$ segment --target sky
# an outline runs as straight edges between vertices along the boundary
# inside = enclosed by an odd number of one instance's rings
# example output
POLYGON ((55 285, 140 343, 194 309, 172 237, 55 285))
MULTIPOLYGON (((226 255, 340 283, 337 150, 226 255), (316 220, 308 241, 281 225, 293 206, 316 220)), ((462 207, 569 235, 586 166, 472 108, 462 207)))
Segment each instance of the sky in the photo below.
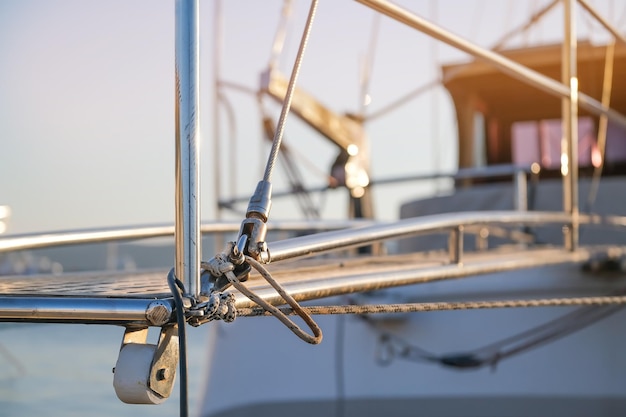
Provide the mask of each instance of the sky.
MULTIPOLYGON (((174 0, 0 0, 0 204, 12 208, 6 232, 14 234, 73 229, 174 222, 174 0)), ((369 51, 375 50, 368 92, 372 102, 365 109, 366 116, 438 77, 440 64, 468 60, 466 55, 385 17, 376 19, 373 10, 350 0, 321 0, 298 84, 336 112, 357 112, 361 110, 360 73, 369 51), (379 29, 372 49, 372 31, 377 23, 379 29)), ((235 130, 229 130, 223 106, 219 110, 221 174, 215 174, 214 92, 216 2, 200 0, 201 44, 201 127, 202 131, 201 186, 202 220, 216 219, 216 177, 223 196, 250 196, 261 177, 270 147, 261 140, 258 103, 252 95, 231 89, 222 92, 235 111, 235 130)), ((450 98, 440 86, 389 115, 366 123, 372 158, 373 179, 456 169, 456 127, 450 98)), ((219 69, 220 79, 257 90, 260 74, 270 62, 272 44, 283 5, 283 0, 230 0, 222 3, 219 69)), ((492 46, 504 32, 517 25, 547 1, 455 0, 406 0, 399 4, 484 47, 492 46)), ((307 185, 322 186, 337 150, 291 115, 287 121, 284 142, 297 152, 307 185)), ((400 203, 431 193, 446 191, 444 183, 394 187, 386 192, 375 190, 376 214, 384 220, 398 217, 400 203)), ((289 75, 310 2, 294 0, 285 47, 279 58, 279 69, 289 75)), ((535 30, 514 43, 558 41, 562 25, 558 8, 535 30)), ((346 209, 346 193, 335 192, 325 196, 314 194, 314 200, 322 206, 324 217, 342 218, 346 209)), ((612 0, 590 2, 624 28, 625 4, 612 0)), ((274 198, 271 219, 299 218, 294 202, 274 198)), ((273 187, 277 192, 286 188, 279 166, 273 187)), ((281 108, 268 100, 267 108, 277 117, 281 108)), ((592 26, 582 15, 579 21, 581 32, 592 26)), ((241 214, 221 214, 227 218, 242 219, 241 214)))

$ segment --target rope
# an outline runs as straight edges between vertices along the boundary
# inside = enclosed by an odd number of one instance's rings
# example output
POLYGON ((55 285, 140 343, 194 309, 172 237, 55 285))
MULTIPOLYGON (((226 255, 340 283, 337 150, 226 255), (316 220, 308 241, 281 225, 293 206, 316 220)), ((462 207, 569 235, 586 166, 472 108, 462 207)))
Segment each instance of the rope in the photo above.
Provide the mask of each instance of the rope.
POLYGON ((493 370, 502 360, 567 336, 585 328, 623 309, 623 305, 615 305, 587 306, 561 317, 525 331, 477 349, 460 353, 436 355, 408 342, 400 337, 381 329, 368 315, 359 316, 376 331, 380 332, 379 343, 377 350, 377 361, 382 365, 389 365, 395 357, 416 362, 430 362, 457 368, 479 368, 485 366, 491 366, 493 370))
POLYGON ((541 333, 537 331, 533 338, 526 342, 507 350, 495 352, 488 361, 492 366, 501 360, 548 343, 578 331, 607 317, 621 310, 622 306, 610 305, 603 305, 601 306, 594 306, 592 310, 586 312, 588 316, 583 316, 579 322, 572 320, 567 321, 562 327, 553 329, 549 332, 541 333))
POLYGON ((268 315, 273 315, 295 334, 307 343, 314 344, 319 344, 322 339, 322 331, 305 308, 301 307, 295 299, 285 291, 283 287, 274 279, 261 263, 249 256, 246 256, 246 261, 261 274, 261 275, 278 293, 291 307, 290 314, 297 314, 306 323, 313 334, 313 336, 303 331, 298 325, 288 318, 286 314, 276 307, 256 295, 241 283, 232 270, 225 273, 226 277, 233 286, 248 298, 260 306, 259 310, 268 315))
POLYGON ((572 331, 577 327, 583 327, 591 324, 603 318, 607 315, 617 311, 624 307, 621 305, 596 305, 579 308, 567 314, 547 322, 528 330, 506 338, 483 347, 476 350, 482 352, 492 352, 500 349, 507 345, 519 342, 530 337, 549 339, 561 335, 566 335, 572 331))
MULTIPOLYGON (((626 304, 626 296, 595 296, 586 297, 506 300, 458 302, 443 302, 370 305, 344 305, 299 307, 307 314, 312 315, 363 314, 424 312, 435 311, 465 310, 482 309, 513 308, 546 307, 584 306, 599 305, 626 304)), ((241 308, 237 312, 238 316, 261 316, 270 314, 260 308, 241 308)), ((285 315, 299 314, 294 309, 287 307, 280 307, 279 311, 285 315)))

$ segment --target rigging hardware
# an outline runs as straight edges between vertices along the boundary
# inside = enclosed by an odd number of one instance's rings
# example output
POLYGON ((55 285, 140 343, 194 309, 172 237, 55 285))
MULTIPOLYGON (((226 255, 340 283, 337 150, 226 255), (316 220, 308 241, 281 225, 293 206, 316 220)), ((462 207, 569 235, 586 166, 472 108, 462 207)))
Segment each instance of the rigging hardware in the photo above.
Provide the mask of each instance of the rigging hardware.
POLYGON ((264 174, 263 180, 258 183, 255 191, 249 202, 246 217, 241 226, 240 237, 244 235, 248 236, 248 242, 243 254, 265 263, 269 263, 270 259, 265 240, 267 229, 266 225, 271 207, 271 194, 272 190, 271 179, 274 166, 278 157, 278 153, 282 140, 287 116, 290 109, 297 79, 317 7, 318 0, 312 0, 311 5, 297 55, 295 60, 281 112, 264 174))
POLYGON ((114 371, 114 379, 113 384, 118 398, 125 403, 134 404, 159 404, 169 398, 173 388, 179 356, 178 335, 178 327, 174 325, 169 325, 161 328, 158 345, 146 343, 148 332, 148 328, 135 329, 131 328, 126 329, 114 371))
POLYGON ((243 255, 239 248, 245 246, 245 235, 237 243, 231 242, 228 246, 229 253, 220 253, 210 260, 201 264, 207 273, 202 281, 203 295, 206 301, 194 306, 186 312, 191 325, 197 326, 206 322, 220 319, 231 323, 238 315, 233 294, 219 292, 227 287, 223 282, 224 278, 241 293, 259 306, 263 310, 274 316, 299 337, 308 343, 317 344, 322 341, 322 332, 309 313, 306 312, 292 296, 288 294, 263 266, 262 262, 256 260, 250 256, 243 255), (311 331, 312 335, 306 333, 280 310, 244 286, 243 281, 248 279, 250 267, 255 268, 268 283, 277 291, 280 296, 291 308, 293 312, 302 318, 311 331))

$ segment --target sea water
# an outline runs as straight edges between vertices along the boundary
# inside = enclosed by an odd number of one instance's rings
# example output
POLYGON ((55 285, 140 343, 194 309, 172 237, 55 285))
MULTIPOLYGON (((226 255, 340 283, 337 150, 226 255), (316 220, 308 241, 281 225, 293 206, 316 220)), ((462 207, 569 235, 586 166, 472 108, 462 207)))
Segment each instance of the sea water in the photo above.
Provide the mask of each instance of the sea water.
MULTIPOLYGON (((78 417, 91 416, 96 417, 179 416, 179 377, 169 400, 159 405, 130 405, 122 403, 116 396, 113 386, 113 372, 124 331, 124 327, 97 325, 41 324, 0 324, 0 416, 15 417, 78 417)), ((206 356, 207 328, 187 328, 188 337, 189 409, 192 416, 198 415, 207 360, 206 356)), ((148 343, 156 343, 157 333, 149 335, 148 343)))

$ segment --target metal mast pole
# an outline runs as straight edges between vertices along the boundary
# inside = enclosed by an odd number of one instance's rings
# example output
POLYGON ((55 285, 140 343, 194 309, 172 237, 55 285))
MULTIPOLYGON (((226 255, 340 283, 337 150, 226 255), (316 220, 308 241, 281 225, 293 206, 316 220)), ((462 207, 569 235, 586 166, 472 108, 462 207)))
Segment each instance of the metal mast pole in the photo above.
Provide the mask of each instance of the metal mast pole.
POLYGON ((219 202, 222 196, 221 189, 221 183, 219 173, 221 172, 220 119, 219 115, 220 109, 221 70, 222 46, 222 0, 216 0, 214 3, 214 46, 213 50, 214 54, 213 59, 213 126, 214 154, 213 163, 215 167, 213 175, 215 175, 214 182, 216 201, 216 221, 221 219, 222 210, 219 202))
POLYGON ((578 89, 577 66, 577 42, 575 22, 575 0, 563 0, 564 10, 564 36, 562 48, 562 84, 569 86, 570 93, 568 97, 562 97, 562 127, 561 150, 561 171, 563 182, 564 211, 572 216, 572 223, 564 229, 564 238, 566 247, 570 250, 575 251, 578 245, 579 220, 578 215, 578 190, 577 186, 578 176, 578 89))
POLYGON ((185 284, 185 296, 197 298, 199 294, 200 284, 199 268, 201 249, 200 218, 200 191, 199 158, 200 134, 199 113, 199 41, 198 0, 176 0, 175 9, 175 56, 176 102, 175 110, 176 118, 176 217, 175 226, 176 258, 175 269, 176 277, 185 284))

